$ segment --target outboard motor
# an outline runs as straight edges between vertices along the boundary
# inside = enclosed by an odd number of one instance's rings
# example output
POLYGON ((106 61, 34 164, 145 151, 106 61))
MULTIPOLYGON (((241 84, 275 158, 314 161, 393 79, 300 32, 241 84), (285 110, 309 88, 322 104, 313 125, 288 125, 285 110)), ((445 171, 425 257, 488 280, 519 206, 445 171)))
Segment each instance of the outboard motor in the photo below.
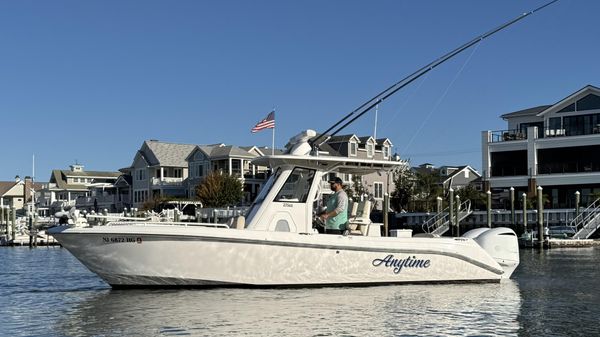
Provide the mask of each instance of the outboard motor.
POLYGON ((501 227, 499 228, 480 228, 474 229, 464 234, 463 237, 471 238, 476 242, 502 267, 505 272, 502 276, 502 278, 509 278, 520 263, 518 240, 516 233, 510 228, 501 227))

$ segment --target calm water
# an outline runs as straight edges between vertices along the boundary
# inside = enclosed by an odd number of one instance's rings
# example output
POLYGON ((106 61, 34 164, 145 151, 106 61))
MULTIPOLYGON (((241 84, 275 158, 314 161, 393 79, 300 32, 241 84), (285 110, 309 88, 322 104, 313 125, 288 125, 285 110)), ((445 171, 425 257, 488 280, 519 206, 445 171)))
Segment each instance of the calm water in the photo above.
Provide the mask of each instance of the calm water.
POLYGON ((600 249, 557 249, 541 253, 522 250, 522 263, 512 280, 498 284, 385 286, 381 287, 253 290, 245 289, 177 290, 142 290, 114 291, 86 269, 63 248, 0 248, 0 336, 295 336, 440 336, 481 336, 508 335, 533 336, 600 335, 600 291, 597 286, 600 276, 600 249))

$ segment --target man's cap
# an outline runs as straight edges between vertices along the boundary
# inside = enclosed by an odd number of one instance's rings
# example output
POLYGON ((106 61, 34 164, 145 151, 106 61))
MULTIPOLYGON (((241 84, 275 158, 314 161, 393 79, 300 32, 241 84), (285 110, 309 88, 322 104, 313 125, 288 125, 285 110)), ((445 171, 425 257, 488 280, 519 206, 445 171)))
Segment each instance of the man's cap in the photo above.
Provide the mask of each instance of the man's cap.
POLYGON ((343 182, 341 178, 337 177, 334 178, 329 180, 329 183, 340 183, 338 184, 343 185, 343 182))

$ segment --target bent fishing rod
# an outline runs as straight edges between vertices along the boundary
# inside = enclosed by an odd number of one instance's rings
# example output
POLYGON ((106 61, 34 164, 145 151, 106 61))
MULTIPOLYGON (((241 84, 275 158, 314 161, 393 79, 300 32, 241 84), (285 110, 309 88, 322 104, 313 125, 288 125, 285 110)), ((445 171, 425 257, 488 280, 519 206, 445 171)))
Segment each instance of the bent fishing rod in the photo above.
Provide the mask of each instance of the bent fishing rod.
POLYGON ((334 136, 344 129, 349 125, 389 97, 427 73, 457 55, 476 44, 532 14, 543 9, 559 0, 553 0, 533 10, 526 12, 511 20, 483 34, 478 36, 448 53, 440 57, 393 84, 369 100, 364 103, 337 122, 325 131, 309 142, 312 147, 319 146, 330 138, 334 136), (325 139, 320 143, 317 142, 325 137, 325 139), (332 134, 327 134, 337 128, 332 134), (348 121, 347 121, 350 117, 354 117, 348 121))

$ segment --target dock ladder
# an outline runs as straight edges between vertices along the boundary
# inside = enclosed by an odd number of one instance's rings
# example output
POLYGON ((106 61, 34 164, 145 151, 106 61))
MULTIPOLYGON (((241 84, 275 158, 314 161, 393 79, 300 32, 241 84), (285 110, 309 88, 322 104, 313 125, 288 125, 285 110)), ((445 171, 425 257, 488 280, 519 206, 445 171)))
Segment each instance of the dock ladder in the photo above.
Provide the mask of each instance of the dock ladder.
MULTIPOLYGON (((435 215, 427 220, 422 226, 424 232, 433 234, 441 236, 449 230, 449 208, 445 208, 442 212, 435 215)), ((462 221, 472 213, 470 200, 467 200, 460 204, 459 221, 462 221)))
POLYGON ((580 212, 578 216, 573 219, 569 225, 574 228, 576 232, 573 236, 573 239, 588 239, 600 226, 600 198, 598 198, 584 210, 580 212))

